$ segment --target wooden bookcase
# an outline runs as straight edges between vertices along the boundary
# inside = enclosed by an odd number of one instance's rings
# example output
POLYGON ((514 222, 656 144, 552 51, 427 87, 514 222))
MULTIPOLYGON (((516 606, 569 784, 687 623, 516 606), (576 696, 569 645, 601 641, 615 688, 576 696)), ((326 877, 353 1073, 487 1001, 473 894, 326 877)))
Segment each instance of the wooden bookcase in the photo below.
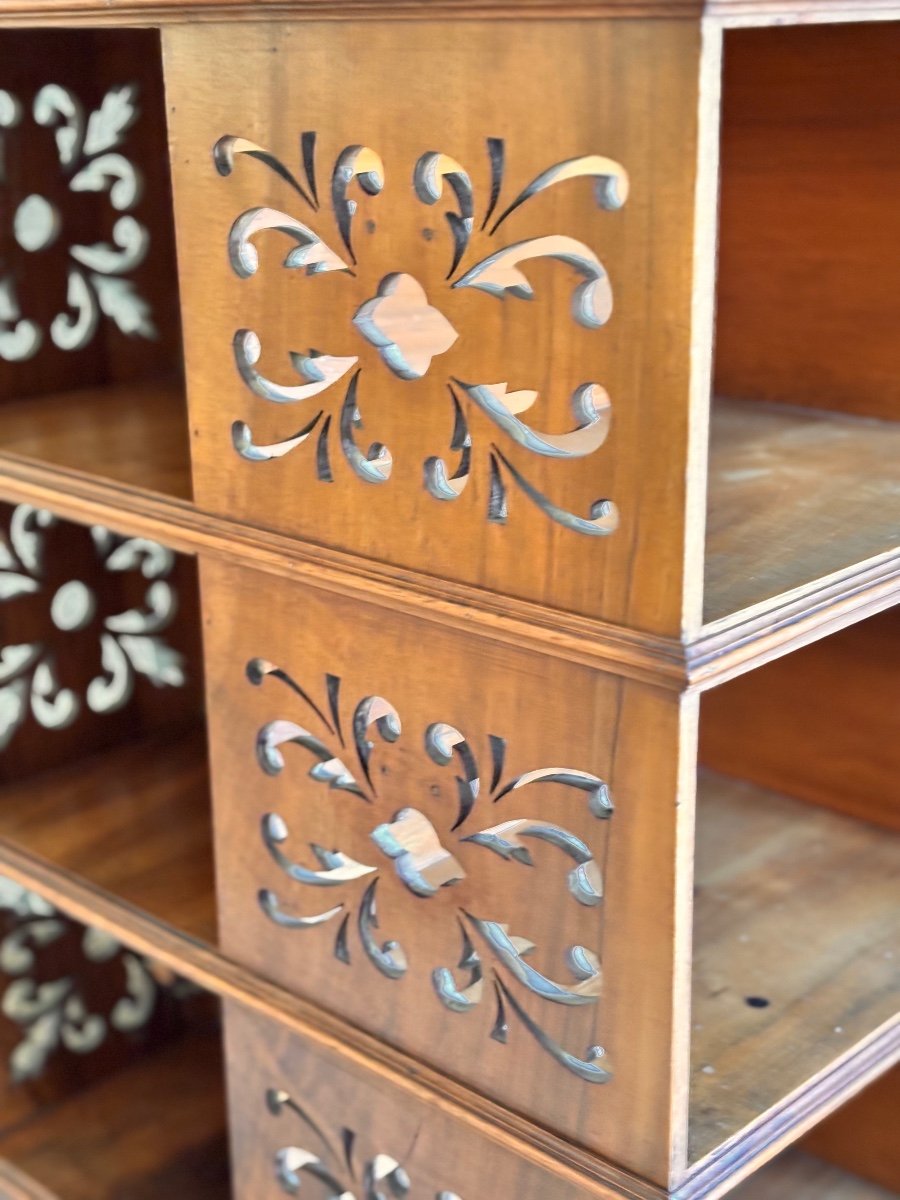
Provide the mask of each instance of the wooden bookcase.
POLYGON ((670 0, 0 0, 0 1055, 9 1067, 0 1096, 0 1196, 16 1200, 273 1200, 277 1197, 569 1200, 885 1200, 899 1193, 900 1025, 900 298, 895 267, 900 236, 900 5, 884 0, 670 0))

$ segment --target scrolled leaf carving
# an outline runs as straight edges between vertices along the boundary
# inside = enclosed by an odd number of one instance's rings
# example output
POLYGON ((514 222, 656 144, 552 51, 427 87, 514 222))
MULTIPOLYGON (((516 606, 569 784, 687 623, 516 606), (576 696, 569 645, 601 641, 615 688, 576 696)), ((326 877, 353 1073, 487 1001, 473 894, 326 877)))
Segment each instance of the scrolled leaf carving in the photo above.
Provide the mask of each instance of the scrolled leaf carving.
MULTIPOLYGON (((262 820, 262 842, 284 877, 290 904, 270 889, 259 894, 265 916, 287 930, 309 930, 335 921, 334 956, 343 965, 353 961, 349 922, 355 910, 359 944, 367 960, 388 980, 400 981, 416 967, 395 936, 382 941, 380 901, 391 880, 400 885, 400 893, 425 902, 450 888, 460 898, 455 911, 460 941, 459 959, 430 969, 435 999, 450 1013, 461 1014, 478 1008, 489 995, 496 1003, 490 1037, 506 1041, 509 1011, 550 1055, 586 1082, 602 1083, 613 1076, 603 1050, 593 1046, 584 1060, 556 1044, 511 989, 519 989, 534 1002, 577 1009, 596 1005, 602 994, 601 949, 577 943, 564 947, 560 970, 565 977, 553 977, 530 962, 536 943, 495 915, 480 913, 478 877, 485 852, 523 868, 534 868, 533 846, 549 846, 564 864, 570 902, 596 911, 603 922, 605 849, 613 806, 606 781, 583 769, 553 765, 506 777, 507 740, 497 735, 488 736, 490 774, 482 775, 476 746, 449 722, 434 721, 423 730, 423 754, 437 771, 454 770, 458 806, 440 824, 410 803, 395 808, 388 788, 374 785, 373 767, 380 743, 396 743, 404 735, 399 712, 384 696, 367 695, 356 704, 349 727, 360 770, 349 770, 340 714, 340 679, 327 676, 328 713, 287 672, 264 660, 254 659, 247 674, 258 685, 271 677, 292 693, 292 705, 306 709, 315 732, 286 717, 269 721, 257 734, 257 758, 266 774, 280 774, 287 767, 282 748, 293 745, 308 764, 307 774, 317 783, 370 807, 372 857, 360 862, 339 849, 308 843, 315 865, 304 865, 285 853, 290 831, 282 814, 269 811, 262 820), (556 822, 514 814, 497 823, 498 805, 505 808, 550 786, 568 790, 584 804, 597 837, 589 841, 556 822), (296 911, 304 890, 325 888, 341 900, 323 911, 296 911), (477 821, 487 804, 493 819, 477 821), (595 841, 605 848, 598 858, 595 841)), ((391 898, 396 905, 397 888, 391 887, 391 898)))
MULTIPOLYGON (((460 297, 478 291, 495 298, 533 299, 534 290, 526 272, 527 264, 546 259, 575 274, 570 315, 584 330, 599 331, 613 312, 612 282, 594 249, 587 243, 557 231, 496 247, 489 239, 526 204, 553 187, 581 180, 592 182, 598 208, 611 213, 626 203, 629 176, 622 165, 602 155, 585 155, 554 164, 536 176, 494 220, 503 190, 507 151, 501 139, 488 138, 487 145, 491 174, 490 196, 480 229, 475 228, 476 196, 471 174, 459 160, 442 150, 428 150, 417 158, 412 171, 413 194, 426 207, 449 203, 445 216, 450 238, 450 266, 444 283, 460 297), (480 239, 482 254, 474 264, 464 266, 480 239)), ((543 433, 518 416, 540 399, 538 390, 495 380, 509 374, 500 363, 492 379, 462 383, 448 368, 445 376, 453 408, 449 450, 460 457, 452 467, 439 452, 423 457, 421 479, 427 493, 441 502, 459 502, 473 473, 474 447, 467 411, 470 406, 493 422, 515 451, 568 461, 594 454, 605 444, 610 428, 612 401, 601 383, 589 379, 573 392, 570 403, 577 425, 565 433, 543 433)), ((290 404, 326 393, 353 366, 357 367, 340 404, 314 415, 301 429, 264 446, 256 443, 247 422, 232 423, 234 449, 248 462, 270 462, 288 457, 317 426, 316 471, 319 481, 334 483, 329 441, 337 429, 340 448, 352 473, 364 483, 382 485, 392 478, 393 456, 377 438, 366 451, 357 444, 365 357, 343 352, 347 347, 291 355, 302 385, 280 385, 256 372, 260 340, 255 332, 241 328, 234 337, 236 366, 247 387, 258 397, 290 404)), ((394 378, 415 385, 443 370, 460 339, 456 329, 414 276, 392 268, 383 274, 374 295, 348 295, 348 326, 373 347, 394 378)), ((258 206, 237 216, 229 234, 229 255, 235 275, 245 279, 259 270, 259 255, 252 238, 266 230, 276 231, 298 243, 282 262, 285 268, 304 267, 308 276, 342 271, 345 288, 356 288, 354 270, 310 226, 285 212, 258 206)), ((612 499, 593 499, 587 518, 569 511, 543 495, 497 447, 490 445, 486 457, 489 473, 487 521, 503 525, 509 516, 508 481, 520 489, 545 516, 565 528, 592 537, 606 537, 618 528, 618 512, 612 499)), ((355 143, 340 150, 332 172, 330 199, 341 242, 353 268, 358 262, 352 230, 360 207, 356 196, 379 198, 388 186, 384 162, 375 149, 355 143)), ((317 212, 315 133, 306 131, 300 139, 306 187, 274 153, 236 136, 225 136, 213 148, 218 173, 229 176, 239 155, 255 157, 317 212)))

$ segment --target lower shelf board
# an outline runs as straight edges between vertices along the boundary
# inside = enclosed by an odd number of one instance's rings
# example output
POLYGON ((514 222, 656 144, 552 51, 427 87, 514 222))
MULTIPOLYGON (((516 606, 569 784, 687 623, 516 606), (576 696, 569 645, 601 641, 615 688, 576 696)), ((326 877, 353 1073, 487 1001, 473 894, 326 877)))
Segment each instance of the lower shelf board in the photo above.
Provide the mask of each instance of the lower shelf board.
POLYGON ((882 421, 750 401, 715 400, 712 407, 703 621, 709 624, 801 588, 877 556, 900 550, 900 490, 897 485, 900 456, 900 422, 882 421))
POLYGON ((179 1040, 45 1110, 37 1109, 32 1117, 0 1135, 0 1194, 18 1200, 227 1200, 230 1194, 229 1169, 220 1038, 204 1033, 179 1040))
POLYGON ((692 1076, 690 1114, 690 1162, 701 1160, 777 1104, 876 1036, 887 1035, 900 1023, 900 836, 742 781, 701 770, 698 792, 692 1017, 692 1076))
POLYGON ((147 491, 183 499, 192 498, 186 403, 183 385, 172 381, 153 382, 90 388, 79 391, 4 402, 0 430, 0 467, 6 453, 147 491))
POLYGON ((896 1193, 888 1191, 799 1151, 788 1151, 729 1194, 731 1200, 896 1200, 896 1193))
POLYGON ((68 767, 0 788, 0 839, 23 848, 72 873, 192 937, 212 943, 216 941, 216 924, 211 819, 205 739, 201 728, 127 744, 68 767))

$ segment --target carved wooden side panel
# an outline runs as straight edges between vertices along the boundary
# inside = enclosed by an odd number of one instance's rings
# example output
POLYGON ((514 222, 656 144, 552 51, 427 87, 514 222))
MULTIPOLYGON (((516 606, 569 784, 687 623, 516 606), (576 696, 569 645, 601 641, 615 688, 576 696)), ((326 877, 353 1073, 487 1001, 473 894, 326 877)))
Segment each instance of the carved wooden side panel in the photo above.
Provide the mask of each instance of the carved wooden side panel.
POLYGON ((0 878, 0 1126, 5 1131, 35 1112, 119 1069, 162 1040, 181 1031, 185 1015, 207 1019, 208 1000, 157 963, 126 948, 107 933, 75 923, 36 894, 4 877, 0 878))
POLYGON ((385 1200, 389 1197, 406 1197, 410 1200, 604 1200, 612 1200, 614 1193, 599 1185, 578 1185, 567 1172, 552 1173, 509 1147, 453 1119, 437 1105, 397 1087, 389 1078, 334 1050, 308 1043, 277 1024, 229 1003, 225 1015, 235 1200, 279 1200, 282 1196, 309 1195, 312 1200, 385 1200))
POLYGON ((646 1173, 662 1172, 668 1135, 679 703, 676 696, 538 655, 499 647, 431 624, 208 561, 203 574, 221 941, 227 951, 269 977, 476 1088, 646 1173))
POLYGON ((197 624, 197 590, 195 565, 149 539, 124 537, 102 526, 85 527, 60 520, 47 510, 24 505, 0 505, 0 750, 3 754, 0 778, 10 778, 61 763, 152 727, 193 719, 200 705, 201 676, 197 624))
POLYGON ((171 204, 158 35, 148 31, 84 31, 0 31, 0 320, 0 386, 3 396, 17 397, 177 369, 179 340, 178 303, 173 297, 174 263, 171 204))
POLYGON ((697 32, 686 24, 610 22, 304 23, 171 28, 165 37, 197 494, 200 504, 338 548, 560 607, 666 632, 679 628, 683 542, 697 32))

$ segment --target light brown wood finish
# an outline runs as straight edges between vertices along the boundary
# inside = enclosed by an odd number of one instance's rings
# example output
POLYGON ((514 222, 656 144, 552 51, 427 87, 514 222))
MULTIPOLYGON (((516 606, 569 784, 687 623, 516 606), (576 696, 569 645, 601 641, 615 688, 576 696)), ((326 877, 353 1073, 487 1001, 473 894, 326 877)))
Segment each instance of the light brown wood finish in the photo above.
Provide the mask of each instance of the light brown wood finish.
POLYGON ((670 1151, 662 1131, 677 1145, 683 1113, 667 1099, 680 1088, 681 1051, 674 1028, 673 957, 689 930, 676 908, 675 861, 690 850, 690 783, 679 781, 680 719, 690 729, 693 704, 656 689, 510 650, 395 614, 389 622, 379 610, 268 581, 263 602, 259 576, 207 561, 202 564, 221 941, 224 950, 246 965, 514 1108, 662 1184, 668 1175, 670 1151), (578 943, 601 955, 604 987, 598 1003, 572 1007, 543 1001, 513 979, 463 917, 483 964, 486 987, 479 1007, 464 1014, 449 1012, 438 1002, 431 971, 451 967, 461 989, 468 977, 460 962, 460 912, 509 925, 510 935, 537 943, 527 962, 549 977, 572 985, 564 950, 578 943), (283 745, 284 771, 265 776, 253 748, 270 721, 291 721, 319 738, 370 794, 354 745, 351 718, 358 700, 384 696, 398 711, 404 734, 390 745, 372 728, 372 801, 309 778, 316 757, 299 746, 283 745), (409 962, 401 979, 386 978, 365 955, 356 929, 372 871, 344 887, 323 889, 292 883, 263 843, 262 822, 276 812, 290 830, 281 850, 294 861, 313 862, 304 848, 316 843, 378 870, 378 944, 396 938, 409 962), (410 893, 372 838, 375 828, 411 806, 429 818, 443 846, 457 858, 466 878, 426 899, 410 893), (463 838, 520 818, 539 818, 586 842, 605 878, 604 912, 577 904, 566 888, 566 870, 573 865, 558 849, 523 836, 536 866, 505 859, 463 838), (497 977, 550 1039, 580 1060, 591 1044, 605 1047, 613 1081, 586 1083, 539 1046, 506 999, 509 1045, 490 1039, 495 1012, 492 978, 497 977), (459 759, 442 768, 426 754, 425 731, 435 721, 460 730, 477 762, 480 800, 457 833, 459 759), (609 784, 617 811, 607 822, 591 816, 586 793, 558 785, 531 785, 500 798, 502 784, 545 767, 588 772, 609 784), (246 679, 247 664, 258 658, 284 670, 326 715, 325 673, 340 678, 340 715, 346 746, 292 689, 270 673, 257 687, 246 679), (257 894, 269 889, 289 916, 309 916, 343 905, 336 917, 312 929, 283 928, 263 912, 257 894), (489 735, 506 740, 501 784, 493 788, 489 735), (346 915, 346 963, 336 958, 335 937, 346 915), (682 786, 682 807, 671 805, 682 786))
POLYGON ((187 500, 191 497, 190 466, 184 391, 180 383, 163 381, 89 388, 4 403, 0 428, 0 460, 7 455, 35 460, 88 478, 127 485, 132 489, 187 500))
POLYGON ((744 609, 763 608, 765 601, 805 589, 815 580, 874 558, 886 571, 900 563, 900 424, 822 415, 776 406, 719 401, 714 404, 711 436, 705 581, 705 619, 712 624, 744 609))
POLYGON ((871 1184, 798 1151, 792 1151, 780 1157, 749 1180, 730 1193, 733 1200, 893 1200, 896 1193, 871 1184))
POLYGON ((897 665, 900 660, 900 610, 895 608, 733 681, 704 696, 700 746, 701 761, 711 767, 806 800, 900 831, 900 714, 897 703, 897 665))
POLYGON ((216 926, 207 767, 203 734, 170 730, 157 737, 125 745, 51 773, 38 774, 0 790, 0 838, 38 855, 61 870, 73 872, 119 899, 198 939, 215 942, 216 926))
POLYGON ((804 1144, 811 1152, 888 1190, 893 1194, 900 1193, 900 1149, 896 1135, 898 1107, 900 1103, 900 1066, 868 1087, 857 1097, 819 1125, 805 1139, 804 1144))
MULTIPOLYGON (((547 1172, 527 1152, 484 1140, 459 1127, 438 1103, 426 1106, 411 1105, 386 1076, 361 1071, 333 1052, 296 1036, 234 1003, 225 1005, 225 1020, 234 1171, 234 1200, 276 1200, 285 1193, 276 1179, 276 1156, 281 1149, 294 1146, 309 1153, 349 1191, 379 1154, 389 1157, 409 1174, 413 1195, 471 1198, 491 1194, 526 1200, 598 1200, 637 1197, 640 1191, 599 1189, 565 1171, 547 1172), (287 1105, 276 1116, 267 1106, 268 1091, 284 1092, 309 1116, 306 1121, 287 1105), (350 1169, 344 1154, 344 1130, 350 1131, 350 1169)), ((302 1187, 311 1179, 305 1171, 299 1175, 302 1187)))
POLYGON ((657 633, 676 634, 680 628, 689 373, 693 181, 700 44, 698 28, 686 23, 474 22, 460 38, 451 24, 324 23, 172 27, 164 35, 193 444, 196 498, 202 507, 381 561, 657 633), (584 280, 565 263, 532 260, 524 268, 536 291, 531 303, 446 284, 453 246, 442 213, 452 193, 431 209, 408 186, 418 157, 430 148, 453 156, 472 178, 477 220, 461 272, 512 243, 559 234, 596 248, 614 288, 614 315, 603 329, 584 328, 572 317, 572 287, 584 280), (454 413, 446 385, 451 378, 540 391, 532 425, 553 431, 573 428, 572 393, 588 380, 602 385, 612 397, 612 427, 606 443, 585 458, 549 458, 522 449, 462 393, 473 443, 470 484, 456 501, 436 501, 423 486, 423 462, 441 455, 455 471, 459 455, 449 450, 454 413), (242 212, 262 204, 308 223, 334 251, 343 250, 330 208, 330 171, 343 146, 368 145, 384 158, 384 191, 362 198, 354 223, 355 278, 336 270, 310 279, 280 266, 290 243, 276 233, 258 235, 261 269, 250 279, 239 279, 227 260, 228 231, 242 212), (231 346, 236 329, 256 330, 264 347, 258 370, 284 384, 292 381, 289 350, 358 357, 361 448, 385 442, 394 458, 388 483, 362 483, 342 456, 337 426, 349 376, 301 404, 272 404, 253 395, 238 375, 231 346), (350 320, 389 272, 410 271, 460 336, 419 381, 398 380, 350 320), (590 179, 572 179, 542 191, 510 215, 493 238, 479 230, 491 190, 486 138, 505 139, 506 172, 494 220, 539 173, 576 155, 605 155, 622 164, 632 179, 628 200, 618 211, 598 211, 590 179), (620 529, 606 537, 577 533, 551 520, 516 485, 504 467, 510 513, 505 525, 488 523, 489 447, 494 443, 541 493, 583 518, 596 498, 611 498, 621 511, 620 529), (322 203, 316 214, 263 163, 236 154, 233 174, 220 179, 212 162, 213 147, 225 134, 250 138, 299 173, 298 136, 305 129, 318 133, 317 175, 322 203), (321 410, 331 416, 331 484, 316 480, 317 430, 285 457, 264 463, 243 461, 232 446, 232 422, 247 422, 257 444, 270 445, 292 436, 321 410), (254 81, 254 100, 219 83, 237 68, 254 81), (379 105, 360 106, 361 95, 378 96, 379 105), (355 63, 352 90, 344 72, 355 63))
MULTIPOLYGON (((896 0, 704 0, 614 0, 569 0, 564 6, 547 0, 435 0, 430 6, 435 15, 481 18, 485 16, 536 17, 582 16, 586 10, 597 17, 648 18, 696 18, 702 13, 735 23, 758 25, 813 22, 885 20, 896 19, 900 13, 896 0)), ((257 20, 270 14, 274 19, 315 15, 359 19, 370 15, 403 17, 417 11, 421 0, 43 0, 41 9, 35 10, 34 0, 5 0, 0 23, 35 25, 85 22, 91 24, 175 22, 195 19, 196 10, 218 20, 257 20)))
POLYGON ((0 1154, 36 1186, 12 1196, 42 1197, 41 1186, 62 1200, 163 1200, 175 1196, 201 1200, 225 1200, 228 1195, 228 1157, 222 1089, 221 1049, 216 1034, 197 1034, 149 1056, 145 1062, 115 1073, 89 1090, 81 1092, 0 1138, 0 1154))
POLYGON ((698 792, 692 1029, 691 1160, 708 1154, 778 1102, 893 1022, 894 1053, 900 1055, 898 964, 900 960, 900 921, 896 901, 900 877, 900 839, 866 824, 813 807, 743 781, 702 772, 698 792), (747 1004, 748 997, 768 1001, 762 1008, 747 1004))
POLYGON ((900 24, 860 25, 736 31, 725 36, 722 136, 722 184, 715 387, 720 394, 741 399, 765 399, 895 419, 900 418, 900 348, 897 341, 895 248, 900 240, 900 174, 895 149, 900 132, 900 82, 894 69, 900 47, 900 24))

